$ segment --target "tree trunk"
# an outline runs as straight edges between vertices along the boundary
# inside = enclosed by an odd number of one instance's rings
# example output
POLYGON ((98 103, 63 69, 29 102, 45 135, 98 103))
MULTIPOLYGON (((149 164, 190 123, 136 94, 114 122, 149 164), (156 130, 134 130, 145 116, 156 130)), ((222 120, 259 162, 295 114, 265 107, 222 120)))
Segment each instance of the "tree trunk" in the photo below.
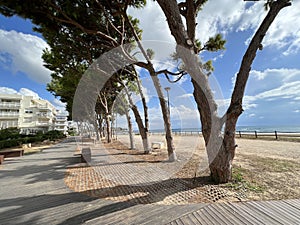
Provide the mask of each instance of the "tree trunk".
POLYGON ((166 136, 165 136, 167 144, 167 148, 169 161, 171 161, 172 162, 177 160, 177 157, 175 152, 175 148, 173 142, 172 132, 170 119, 170 115, 166 101, 163 94, 162 88, 160 84, 159 78, 157 76, 150 73, 151 77, 155 87, 156 91, 158 95, 162 112, 163 117, 166 136))
POLYGON ((100 140, 100 136, 97 122, 97 113, 96 115, 96 119, 94 121, 94 128, 96 135, 96 140, 99 141, 100 140))
POLYGON ((125 109, 125 114, 127 119, 128 127, 128 131, 130 143, 130 149, 136 149, 135 146, 134 138, 133 133, 131 118, 129 112, 129 110, 125 109))
MULTIPOLYGON (((144 68, 148 70, 152 79, 153 82, 158 95, 162 111, 163 116, 166 135, 167 146, 169 161, 173 161, 177 160, 175 149, 173 143, 172 133, 170 119, 169 112, 167 109, 166 103, 164 99, 164 97, 160 83, 158 78, 155 73, 155 71, 150 59, 142 45, 136 32, 126 13, 125 14, 125 19, 128 24, 129 25, 137 43, 137 44, 141 51, 147 62, 147 63, 144 68)), ((146 130, 146 134, 148 135, 148 130, 146 130)), ((149 120, 145 121, 146 122, 149 120)))
POLYGON ((145 146, 148 150, 148 153, 150 149, 149 142, 149 122, 148 113, 148 109, 145 96, 144 96, 141 85, 141 82, 138 76, 139 75, 136 75, 137 79, 137 84, 139 92, 139 93, 141 97, 144 113, 144 124, 145 134, 147 138, 145 139, 143 139, 143 145, 145 150, 145 146))
POLYGON ((98 128, 100 136, 100 140, 101 139, 104 137, 103 128, 103 120, 99 114, 98 117, 99 115, 98 120, 98 124, 99 128, 98 128))
POLYGON ((106 116, 105 114, 106 129, 107 143, 111 143, 112 138, 111 131, 111 127, 110 116, 108 113, 106 116))
POLYGON ((147 133, 142 120, 136 105, 131 105, 131 108, 135 116, 135 117, 139 130, 142 140, 143 147, 144 149, 144 153, 147 154, 150 152, 149 142, 147 133))
POLYGON ((130 94, 126 85, 122 82, 120 82, 123 86, 125 91, 128 98, 129 103, 130 107, 132 110, 134 114, 142 140, 143 147, 144 151, 145 154, 149 154, 150 150, 149 143, 148 135, 148 131, 145 127, 143 123, 142 119, 136 105, 134 104, 130 94))

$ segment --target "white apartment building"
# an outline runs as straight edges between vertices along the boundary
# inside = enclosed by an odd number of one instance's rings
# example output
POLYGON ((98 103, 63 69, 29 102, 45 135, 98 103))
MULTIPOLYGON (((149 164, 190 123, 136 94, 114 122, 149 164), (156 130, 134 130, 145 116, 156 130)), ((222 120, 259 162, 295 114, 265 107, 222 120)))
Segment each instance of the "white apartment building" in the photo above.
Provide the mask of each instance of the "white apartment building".
POLYGON ((30 133, 34 133, 38 131, 43 131, 43 132, 55 129, 56 115, 57 111, 53 105, 49 102, 47 100, 37 99, 31 96, 24 96, 16 94, 0 94, 0 129, 3 129, 11 127, 16 127, 20 129, 22 133, 28 134, 30 133))
POLYGON ((62 132, 65 134, 69 133, 68 132, 68 126, 67 115, 64 113, 58 111, 56 116, 55 127, 54 129, 62 132))

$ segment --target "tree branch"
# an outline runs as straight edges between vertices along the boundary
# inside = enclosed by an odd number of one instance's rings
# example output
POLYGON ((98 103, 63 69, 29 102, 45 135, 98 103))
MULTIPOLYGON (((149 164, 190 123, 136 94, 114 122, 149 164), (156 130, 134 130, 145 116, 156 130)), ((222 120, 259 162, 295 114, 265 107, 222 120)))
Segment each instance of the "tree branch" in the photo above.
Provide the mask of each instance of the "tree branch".
POLYGON ((241 64, 236 80, 234 89, 232 94, 231 103, 227 111, 227 115, 233 114, 238 117, 242 112, 242 102, 245 90, 246 85, 254 58, 256 57, 256 53, 259 48, 264 37, 270 26, 282 8, 292 5, 291 4, 290 0, 278 0, 272 4, 268 13, 261 24, 257 31, 253 37, 246 51, 241 64))
POLYGON ((109 41, 115 46, 119 45, 118 44, 118 42, 116 40, 109 36, 99 31, 91 30, 86 28, 77 22, 72 19, 59 7, 51 2, 48 3, 59 12, 65 19, 59 18, 52 15, 47 14, 51 19, 64 23, 73 25, 77 27, 84 32, 88 34, 96 34, 109 41))

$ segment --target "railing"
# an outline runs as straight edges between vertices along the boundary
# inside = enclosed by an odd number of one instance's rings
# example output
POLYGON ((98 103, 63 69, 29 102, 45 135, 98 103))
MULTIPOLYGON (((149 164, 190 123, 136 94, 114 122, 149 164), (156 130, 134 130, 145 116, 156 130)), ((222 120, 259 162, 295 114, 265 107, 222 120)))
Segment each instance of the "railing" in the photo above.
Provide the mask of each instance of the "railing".
POLYGON ((279 131, 269 132, 248 131, 237 131, 236 133, 236 137, 243 138, 270 138, 278 140, 280 138, 300 138, 300 133, 294 132, 283 132, 279 131))
POLYGON ((19 117, 19 113, 0 113, 0 117, 19 117))
POLYGON ((20 103, 10 103, 2 102, 1 104, 0 102, 0 107, 3 108, 20 108, 20 103))
MULTIPOLYGON (((237 131, 236 134, 236 138, 248 138, 257 139, 262 138, 260 139, 287 140, 291 140, 300 141, 300 131, 299 133, 295 132, 284 132, 280 131, 268 132, 248 131, 237 131)), ((174 131, 172 132, 174 136, 202 136, 202 132, 198 131, 174 131)), ((150 132, 150 134, 159 135, 165 135, 165 132, 159 131, 152 131, 154 132, 150 132)))

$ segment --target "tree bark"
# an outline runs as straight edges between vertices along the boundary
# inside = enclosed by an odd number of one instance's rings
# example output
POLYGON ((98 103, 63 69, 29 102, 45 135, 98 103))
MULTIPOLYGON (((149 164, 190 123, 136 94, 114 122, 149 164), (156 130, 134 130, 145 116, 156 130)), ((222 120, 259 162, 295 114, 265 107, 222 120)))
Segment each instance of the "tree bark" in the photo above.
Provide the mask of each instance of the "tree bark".
POLYGON ((150 152, 149 141, 148 136, 148 132, 143 123, 142 119, 138 110, 137 106, 134 104, 127 87, 121 80, 120 82, 123 86, 125 91, 128 98, 129 103, 130 107, 132 110, 134 114, 142 140, 143 147, 144 149, 144 153, 147 154, 150 152))
POLYGON ((177 158, 174 145, 173 142, 172 131, 170 119, 170 115, 169 110, 164 97, 161 85, 159 79, 154 73, 154 71, 150 70, 150 74, 155 87, 156 91, 158 95, 161 108, 164 122, 165 132, 165 136, 167 144, 168 158, 170 162, 173 162, 177 160, 177 158))
POLYGON ((144 113, 144 125, 147 137, 149 136, 149 124, 148 107, 146 101, 145 95, 144 94, 142 90, 141 82, 137 74, 136 76, 137 84, 139 92, 139 93, 141 97, 144 113))
POLYGON ((173 143, 172 132, 169 113, 167 109, 166 103, 164 99, 164 97, 160 83, 150 59, 146 53, 145 49, 143 47, 135 30, 129 19, 127 14, 125 14, 125 19, 128 24, 130 27, 137 44, 141 51, 147 62, 147 63, 144 68, 148 70, 152 79, 153 82, 158 95, 162 111, 165 129, 166 135, 167 148, 169 160, 170 161, 172 162, 177 160, 177 157, 175 152, 175 148, 173 143))
POLYGON ((112 139, 111 128, 110 115, 108 114, 105 115, 106 131, 107 139, 107 143, 111 143, 112 139))
POLYGON ((125 109, 125 115, 127 120, 128 126, 128 131, 130 143, 130 149, 136 149, 133 135, 133 131, 131 119, 130 115, 129 110, 125 109))

